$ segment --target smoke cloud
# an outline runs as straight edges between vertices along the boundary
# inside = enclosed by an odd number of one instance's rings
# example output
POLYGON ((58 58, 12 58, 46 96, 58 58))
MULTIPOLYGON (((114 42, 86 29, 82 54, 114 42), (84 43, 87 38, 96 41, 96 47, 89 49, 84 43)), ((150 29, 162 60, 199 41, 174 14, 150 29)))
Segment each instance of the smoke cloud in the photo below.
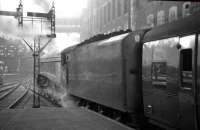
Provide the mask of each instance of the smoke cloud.
MULTIPOLYGON (((47 31, 49 30, 46 24, 47 23, 43 23, 42 28, 41 30, 41 23, 39 22, 34 22, 33 26, 31 22, 24 22, 23 27, 24 28, 18 28, 18 19, 14 18, 14 16, 0 16, 0 24, 1 22, 0 31, 0 37, 8 38, 9 39, 14 39, 24 37, 33 37, 37 35, 44 35, 49 32, 47 31)), ((26 17, 25 13, 26 13, 25 11, 30 11, 25 9, 27 9, 27 7, 32 6, 29 4, 33 4, 35 8, 36 7, 39 7, 47 13, 49 11, 50 7, 50 0, 36 0, 28 1, 22 0, 22 3, 24 7, 24 15, 26 17)), ((9 1, 11 0, 0 0, 0 10, 5 11, 3 10, 10 11, 15 11, 15 10, 18 6, 19 3, 15 1, 16 2, 11 1, 13 2, 11 6, 13 7, 9 9, 8 4, 12 3, 9 1)), ((35 10, 35 12, 41 12, 36 10, 35 10)))
POLYGON ((48 11, 49 10, 51 5, 50 1, 46 0, 34 0, 35 4, 43 8, 45 10, 43 11, 48 11))
MULTIPOLYGON (((28 42, 33 44, 34 42, 34 38, 39 35, 41 35, 45 36, 45 35, 50 33, 50 28, 48 27, 50 26, 45 23, 42 24, 42 29, 41 27, 41 23, 39 22, 35 22, 34 20, 33 25, 31 21, 24 21, 23 26, 23 28, 19 28, 18 25, 18 20, 12 16, 0 16, 0 24, 1 22, 0 31, 0 37, 2 37, 9 40, 10 39, 20 39, 20 40, 24 39, 28 42)), ((79 36, 72 34, 73 35, 59 34, 57 32, 57 38, 54 39, 47 47, 44 51, 43 54, 45 54, 45 57, 49 57, 54 56, 58 54, 65 48, 79 42, 79 36)), ((47 13, 51 7, 52 5, 53 0, 22 0, 23 5, 24 9, 24 15, 26 18, 26 11, 35 12, 43 12, 47 13), (36 10, 31 10, 31 9, 35 9, 36 10), (31 8, 27 7, 31 6, 31 8), (32 8, 35 7, 37 8, 32 8)), ((13 10, 17 7, 19 3, 15 2, 14 6, 13 4, 13 10)), ((48 41, 47 37, 46 39, 42 38, 45 39, 40 44, 44 44, 48 41)), ((1 5, 4 7, 9 3, 1 5)), ((3 0, 6 1, 12 1, 10 0, 3 0)), ((6 7, 2 10, 7 9, 6 7)), ((1 7, 0 5, 0 9, 1 11, 1 7)), ((12 9, 9 11, 13 11, 12 9)), ((0 0, 1 3, 2 0, 0 0)))

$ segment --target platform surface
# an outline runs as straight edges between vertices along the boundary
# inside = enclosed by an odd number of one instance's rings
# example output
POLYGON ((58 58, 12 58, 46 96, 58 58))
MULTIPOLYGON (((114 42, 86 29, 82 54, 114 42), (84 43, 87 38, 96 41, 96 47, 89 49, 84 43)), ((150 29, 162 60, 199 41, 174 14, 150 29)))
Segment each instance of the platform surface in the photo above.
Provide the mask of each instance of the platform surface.
POLYGON ((133 130, 133 129, 119 123, 115 121, 109 119, 94 112, 85 109, 74 107, 70 108, 50 108, 18 109, 19 110, 14 109, 4 110, 0 111, 0 130, 133 130))

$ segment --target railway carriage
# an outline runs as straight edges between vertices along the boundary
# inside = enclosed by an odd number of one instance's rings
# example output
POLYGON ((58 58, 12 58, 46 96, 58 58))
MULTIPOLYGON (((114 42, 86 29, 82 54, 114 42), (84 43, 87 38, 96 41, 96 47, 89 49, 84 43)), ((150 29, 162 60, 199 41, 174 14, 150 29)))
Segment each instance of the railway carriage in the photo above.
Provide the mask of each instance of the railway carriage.
POLYGON ((3 76, 5 63, 2 61, 0 61, 0 85, 4 84, 3 83, 3 76))
POLYGON ((199 44, 200 40, 200 14, 196 14, 187 18, 179 20, 163 26, 157 27, 151 30, 146 33, 143 39, 143 59, 142 66, 143 88, 144 110, 146 116, 150 121, 168 128, 185 129, 197 129, 200 122, 199 121, 200 116, 199 114, 200 110, 199 106, 200 100, 199 85, 200 77, 200 48, 199 44))
MULTIPOLYGON (((135 42, 135 35, 140 38, 143 32, 136 32, 131 34, 127 33, 117 36, 112 37, 105 40, 102 40, 86 44, 82 44, 78 45, 72 49, 72 48, 67 49, 62 52, 63 59, 65 62, 64 67, 65 65, 66 79, 66 85, 70 94, 89 103, 91 107, 98 107, 99 111, 111 111, 111 113, 129 113, 129 115, 141 115, 142 111, 141 104, 142 104, 141 91, 140 87, 141 81, 139 78, 139 73, 138 68, 141 61, 141 52, 136 49, 140 47, 139 44, 141 44, 137 38, 135 42), (110 110, 105 108, 112 108, 110 110)), ((116 114, 117 118, 121 116, 120 114, 116 114)), ((133 120, 137 123, 137 118, 133 120)))
POLYGON ((200 14, 198 13, 191 16, 151 29, 127 33, 101 40, 90 42, 85 42, 70 48, 68 48, 62 52, 62 70, 65 74, 65 85, 69 94, 78 99, 80 105, 87 106, 96 111, 103 113, 111 113, 112 118, 119 117, 129 122, 131 121, 136 127, 144 126, 143 122, 146 121, 165 129, 199 129, 200 105, 200 48, 199 44, 200 40, 200 14))

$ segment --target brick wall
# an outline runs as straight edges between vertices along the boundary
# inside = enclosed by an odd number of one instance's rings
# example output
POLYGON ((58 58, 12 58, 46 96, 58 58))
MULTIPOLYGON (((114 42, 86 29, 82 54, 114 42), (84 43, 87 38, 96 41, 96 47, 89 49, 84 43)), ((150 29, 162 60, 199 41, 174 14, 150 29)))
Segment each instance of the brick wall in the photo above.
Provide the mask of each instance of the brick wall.
MULTIPOLYGON (((82 16, 81 37, 81 41, 82 41, 97 34, 103 33, 107 33, 115 31, 122 29, 124 29, 124 30, 128 28, 128 13, 127 9, 129 10, 128 4, 126 2, 130 0, 90 0, 89 3, 88 7, 84 12, 82 16)), ((200 11, 200 3, 180 2, 166 1, 162 2, 158 1, 140 0, 132 0, 131 8, 132 12, 131 11, 132 23, 132 29, 135 30, 151 27, 158 26, 167 23, 171 22, 180 18, 185 17, 195 12, 196 12, 200 11)))

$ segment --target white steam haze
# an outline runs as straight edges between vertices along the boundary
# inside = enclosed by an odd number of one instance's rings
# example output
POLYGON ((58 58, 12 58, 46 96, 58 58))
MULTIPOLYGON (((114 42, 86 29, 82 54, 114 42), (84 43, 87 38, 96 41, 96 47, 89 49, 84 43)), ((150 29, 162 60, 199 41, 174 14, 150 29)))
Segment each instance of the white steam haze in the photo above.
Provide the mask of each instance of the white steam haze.
MULTIPOLYGON (((47 13, 51 7, 53 2, 54 1, 55 5, 56 14, 56 18, 71 18, 80 17, 81 14, 83 9, 87 6, 87 0, 27 0, 22 0, 24 16, 26 17, 28 11, 29 12, 36 12, 47 13)), ((50 32, 50 31, 44 23, 43 22, 43 27, 41 32, 41 24, 38 22, 34 22, 33 26, 32 27, 32 22, 26 22, 26 20, 23 24, 23 29, 19 29, 18 27, 18 23, 17 19, 11 16, 0 16, 0 37, 3 37, 7 39, 21 39, 23 38, 29 42, 32 43, 35 36, 40 35, 44 35, 50 32)), ((63 33, 56 33, 57 36, 49 45, 44 51, 49 56, 53 54, 58 53, 67 47, 75 44, 79 42, 79 39, 80 35, 76 33, 69 34, 63 33)), ((15 11, 19 4, 19 0, 0 0, 0 10, 5 11, 15 11)), ((48 40, 49 39, 44 39, 42 44, 45 44, 48 40)))
POLYGON ((68 34, 64 33, 57 33, 56 35, 58 36, 48 45, 44 51, 45 55, 44 53, 43 57, 51 57, 58 56, 61 51, 68 47, 76 44, 79 43, 80 35, 77 33, 72 33, 68 34))
MULTIPOLYGON (((18 20, 13 16, 0 16, 0 24, 1 22, 0 31, 0 37, 3 37, 9 39, 15 39, 28 38, 29 40, 34 38, 34 36, 40 35, 44 35, 48 32, 47 27, 43 22, 43 24, 42 33, 41 30, 41 24, 38 22, 34 22, 32 25, 32 22, 24 22, 23 27, 22 29, 18 27, 18 20)), ((48 8, 50 8, 50 5, 47 5, 47 2, 39 2, 43 0, 23 0, 22 2, 23 6, 23 10, 24 14, 23 14, 26 18, 26 14, 29 10, 29 12, 40 12, 44 13, 48 11, 48 8)), ((0 10, 3 11, 11 11, 15 12, 17 7, 18 7, 19 3, 20 0, 0 0, 0 10)))

